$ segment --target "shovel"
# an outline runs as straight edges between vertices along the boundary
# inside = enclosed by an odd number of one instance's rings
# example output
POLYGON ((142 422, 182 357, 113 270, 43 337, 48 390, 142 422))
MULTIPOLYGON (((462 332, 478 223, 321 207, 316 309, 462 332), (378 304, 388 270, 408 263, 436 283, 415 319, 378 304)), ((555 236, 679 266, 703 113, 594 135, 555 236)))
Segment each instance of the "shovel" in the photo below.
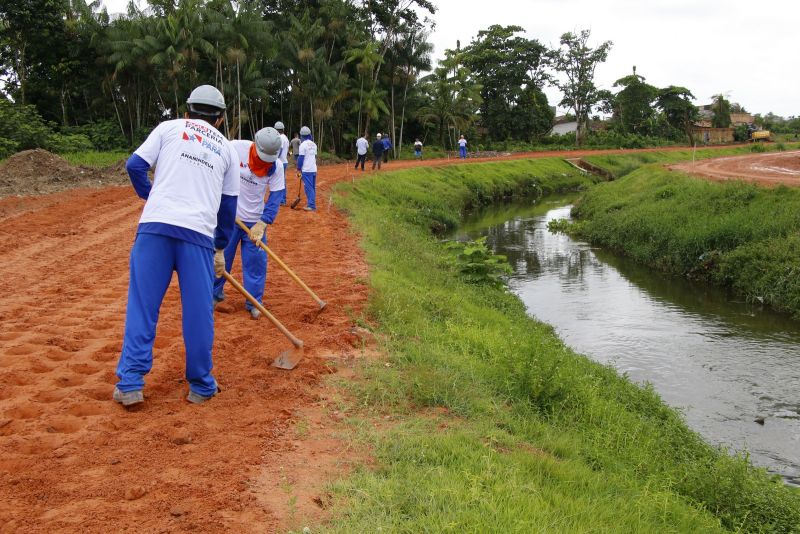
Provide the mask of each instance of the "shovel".
MULTIPOLYGON (((310 294, 312 298, 316 301, 320 308, 320 310, 324 309, 327 303, 319 298, 283 261, 265 244, 261 241, 256 241, 257 245, 263 249, 274 261, 290 275, 294 281, 310 294)), ((237 218, 236 223, 244 232, 249 233, 249 229, 241 220, 237 218)))
POLYGON ((281 352, 276 359, 272 362, 272 366, 282 369, 290 370, 296 367, 303 356, 303 342, 295 336, 281 323, 260 303, 248 292, 241 286, 242 285, 225 270, 223 277, 278 328, 292 343, 294 347, 281 352))
POLYGON ((299 203, 301 199, 302 179, 300 174, 297 175, 299 181, 297 198, 292 202, 290 208, 294 210, 299 203))

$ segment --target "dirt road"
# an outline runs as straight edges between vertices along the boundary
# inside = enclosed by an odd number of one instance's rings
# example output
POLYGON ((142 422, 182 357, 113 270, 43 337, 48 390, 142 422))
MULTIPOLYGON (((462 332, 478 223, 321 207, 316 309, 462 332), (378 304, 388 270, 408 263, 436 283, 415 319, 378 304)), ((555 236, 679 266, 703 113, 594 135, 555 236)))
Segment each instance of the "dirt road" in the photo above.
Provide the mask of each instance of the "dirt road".
MULTIPOLYGON (((268 236, 276 252, 330 304, 318 315, 316 303, 275 266, 271 265, 265 305, 307 344, 309 356, 291 373, 267 365, 279 350, 292 346, 265 320, 251 321, 233 288, 226 287, 228 299, 216 316, 215 373, 224 392, 201 407, 187 404, 177 280, 173 280, 162 307, 155 346, 155 364, 145 390, 147 401, 142 409, 128 412, 110 400, 124 322, 128 272, 127 261, 142 203, 128 186, 74 191, 39 197, 0 199, 0 324, 0 532, 105 532, 116 531, 270 532, 281 518, 271 506, 277 494, 283 504, 292 497, 291 477, 279 470, 291 464, 316 466, 316 454, 334 460, 341 445, 330 442, 300 449, 286 431, 301 409, 320 402, 319 378, 353 355, 351 325, 367 300, 366 268, 356 241, 342 215, 328 208, 329 186, 345 173, 322 175, 321 210, 316 214, 283 209, 268 236), (284 455, 298 448, 291 463, 284 455)), ((233 275, 240 276, 238 260, 233 275)))
POLYGON ((766 154, 752 154, 698 161, 694 163, 684 163, 670 166, 670 168, 715 181, 738 180, 743 180, 769 186, 781 184, 792 186, 800 186, 800 151, 792 151, 766 154))
MULTIPOLYGON (((265 305, 307 344, 307 358, 290 373, 267 365, 280 350, 291 346, 266 320, 252 321, 244 310, 244 301, 228 286, 228 301, 216 312, 215 374, 224 392, 201 407, 186 403, 178 286, 174 279, 164 301, 155 344, 155 366, 147 380, 145 406, 129 412, 110 400, 124 323, 128 273, 127 262, 142 204, 130 186, 72 190, 40 197, 6 197, 0 203, 0 532, 268 532, 296 526, 301 519, 319 517, 322 486, 332 473, 340 473, 357 452, 335 437, 337 414, 329 401, 330 392, 320 385, 322 376, 347 368, 360 353, 351 327, 366 303, 368 271, 361 252, 344 216, 328 206, 332 184, 359 175, 348 164, 320 168, 318 214, 282 209, 276 224, 269 231, 270 246, 329 304, 323 312, 276 266, 270 265, 265 305)), ((384 170, 423 165, 447 165, 455 160, 389 163, 384 170)), ((597 152, 546 152, 513 155, 517 158, 584 155, 597 152)), ((292 198, 297 184, 292 175, 287 186, 292 198)), ((232 274, 240 276, 238 259, 232 274)))

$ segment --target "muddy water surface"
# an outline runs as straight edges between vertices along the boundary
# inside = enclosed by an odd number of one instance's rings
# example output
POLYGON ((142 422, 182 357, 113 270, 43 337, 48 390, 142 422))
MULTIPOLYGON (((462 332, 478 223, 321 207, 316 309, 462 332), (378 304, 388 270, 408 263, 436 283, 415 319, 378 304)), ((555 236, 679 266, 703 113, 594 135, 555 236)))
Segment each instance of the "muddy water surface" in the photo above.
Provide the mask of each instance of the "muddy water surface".
POLYGON ((569 217, 571 197, 550 198, 536 205, 494 207, 469 219, 459 232, 461 236, 487 236, 487 243, 496 253, 506 255, 514 270, 509 286, 522 299, 531 315, 554 326, 563 340, 575 350, 627 374, 635 383, 651 382, 665 401, 683 412, 689 425, 711 443, 750 453, 753 462, 783 476, 788 483, 800 485, 800 323, 766 309, 739 301, 723 292, 654 271, 547 229, 548 220, 569 217))

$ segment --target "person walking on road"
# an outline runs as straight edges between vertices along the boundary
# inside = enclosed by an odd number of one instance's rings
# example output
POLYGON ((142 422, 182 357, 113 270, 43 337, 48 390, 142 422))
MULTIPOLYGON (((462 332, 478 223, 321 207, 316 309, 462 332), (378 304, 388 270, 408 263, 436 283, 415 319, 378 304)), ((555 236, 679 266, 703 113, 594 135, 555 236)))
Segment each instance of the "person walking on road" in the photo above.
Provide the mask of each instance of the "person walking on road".
POLYGON ((301 141, 298 133, 295 133, 290 143, 291 149, 295 163, 297 169, 297 162, 299 155, 299 148, 301 141))
MULTIPOLYGON (((277 158, 282 162, 283 166, 284 176, 288 165, 288 157, 289 145, 290 143, 288 138, 284 132, 285 127, 281 121, 277 121, 274 126, 274 128, 279 134, 281 142, 280 151, 277 158)), ((283 197, 279 205, 286 206, 286 191, 284 188, 283 197)))
POLYGON ((459 149, 459 157, 462 159, 466 159, 467 155, 467 142, 463 135, 460 135, 460 137, 458 141, 459 149))
POLYGON ((310 129, 306 126, 303 126, 300 131, 301 141, 299 148, 299 155, 297 164, 303 184, 306 197, 306 202, 305 211, 316 211, 316 186, 317 166, 316 162, 317 146, 313 141, 310 129))
POLYGON ((388 163, 389 152, 393 146, 390 138, 388 133, 384 135, 382 140, 384 148, 383 155, 383 162, 388 163))
POLYGON ((415 141, 414 146, 414 152, 415 158, 420 159, 422 158, 422 153, 423 145, 421 141, 417 138, 415 141))
POLYGON ((224 250, 233 231, 239 187, 239 158, 229 141, 216 129, 222 124, 226 105, 222 93, 213 86, 203 85, 193 90, 187 100, 189 110, 182 119, 167 120, 158 125, 127 161, 126 168, 136 192, 145 202, 130 256, 130 274, 123 344, 116 372, 118 379, 112 398, 126 407, 143 402, 144 376, 151 370, 153 362, 153 346, 161 304, 174 272, 178 274, 182 308, 182 322, 186 361, 185 376, 189 384, 188 400, 193 403, 205 402, 220 391, 213 374, 212 350, 214 330, 212 293, 214 274, 221 275, 224 269, 224 250), (150 182, 147 171, 156 165, 154 181, 150 182))
POLYGON ((373 157, 372 170, 375 170, 377 164, 377 169, 380 170, 381 166, 382 158, 384 150, 384 146, 381 133, 377 133, 376 138, 372 145, 373 157))
MULTIPOLYGON (((225 270, 230 272, 237 250, 241 242, 241 258, 244 288, 262 305, 267 273, 267 253, 258 246, 258 241, 267 244, 266 228, 268 224, 273 224, 277 216, 281 199, 285 199, 285 186, 284 167, 279 158, 282 147, 281 137, 276 129, 268 127, 256 132, 255 142, 244 140, 235 140, 231 142, 239 157, 240 190, 235 216, 249 228, 249 233, 236 225, 233 230, 233 234, 224 250, 225 270), (267 202, 263 201, 269 189, 267 202)), ((215 305, 225 299, 224 291, 225 277, 217 277, 214 281, 213 297, 215 305)), ((258 319, 261 312, 246 300, 245 307, 253 319, 258 319)))
POLYGON ((354 168, 358 169, 360 163, 362 172, 364 170, 366 155, 368 150, 369 144, 365 136, 361 136, 356 140, 357 158, 356 163, 354 168))

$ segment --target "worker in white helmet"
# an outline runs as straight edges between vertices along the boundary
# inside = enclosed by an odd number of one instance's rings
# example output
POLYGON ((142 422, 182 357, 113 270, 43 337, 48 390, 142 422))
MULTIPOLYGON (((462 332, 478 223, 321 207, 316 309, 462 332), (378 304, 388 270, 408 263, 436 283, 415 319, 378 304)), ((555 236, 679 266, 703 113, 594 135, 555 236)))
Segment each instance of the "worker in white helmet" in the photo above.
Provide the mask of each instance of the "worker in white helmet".
POLYGON ((301 143, 299 149, 299 155, 297 164, 301 177, 306 195, 306 205, 303 210, 310 211, 316 211, 316 186, 317 166, 316 162, 317 146, 314 142, 312 136, 311 131, 307 126, 303 126, 300 131, 301 143))
POLYGON ((175 271, 179 275, 186 365, 185 377, 189 383, 188 401, 201 404, 218 393, 218 385, 211 373, 214 329, 212 294, 214 274, 221 275, 224 268, 224 251, 233 230, 239 187, 239 156, 218 128, 223 122, 225 103, 222 93, 213 86, 203 85, 193 90, 187 100, 188 111, 183 118, 165 121, 158 125, 128 160, 126 167, 135 191, 145 202, 130 256, 130 274, 123 344, 116 374, 119 379, 112 398, 126 407, 143 402, 144 377, 151 369, 153 362, 153 346, 161 303, 175 271), (148 169, 156 165, 153 183, 148 179, 148 169))
MULTIPOLYGON (((285 184, 284 167, 278 158, 281 148, 281 139, 276 129, 268 127, 256 132, 254 142, 243 140, 235 140, 231 142, 240 159, 240 188, 236 216, 240 220, 250 229, 247 233, 237 225, 224 252, 226 270, 230 272, 238 248, 241 243, 241 258, 243 277, 243 286, 258 302, 263 304, 263 297, 267 274, 267 253, 256 244, 260 242, 267 244, 266 228, 268 224, 273 224, 277 216, 281 199, 285 199, 285 184), (266 202, 264 200, 267 190, 269 195, 266 202)), ((224 301, 225 278, 217 277, 214 282, 214 304, 224 301)), ((245 307, 253 319, 258 319, 261 312, 246 300, 245 307)))
MULTIPOLYGON (((283 163, 284 176, 288 165, 288 154, 290 142, 284 131, 285 129, 284 125, 281 121, 277 121, 274 126, 274 128, 279 134, 281 142, 281 146, 279 156, 279 160, 283 163)), ((284 188, 282 203, 281 201, 280 205, 285 206, 286 204, 286 192, 284 188)))

